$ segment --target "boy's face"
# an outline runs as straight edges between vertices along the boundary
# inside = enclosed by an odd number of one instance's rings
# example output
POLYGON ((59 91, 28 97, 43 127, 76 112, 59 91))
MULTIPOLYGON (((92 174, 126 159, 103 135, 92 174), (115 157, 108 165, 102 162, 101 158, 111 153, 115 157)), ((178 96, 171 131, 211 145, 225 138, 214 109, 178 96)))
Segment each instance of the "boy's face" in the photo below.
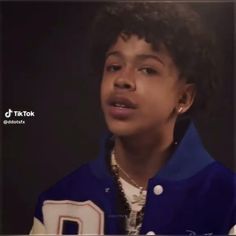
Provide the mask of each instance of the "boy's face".
POLYGON ((134 35, 129 38, 119 37, 114 45, 107 51, 101 86, 101 102, 106 122, 110 131, 114 134, 120 136, 127 136, 140 134, 148 132, 160 132, 160 129, 165 127, 170 124, 174 124, 176 118, 175 109, 178 105, 179 100, 181 96, 181 91, 184 81, 179 79, 179 72, 167 50, 162 46, 158 52, 154 51, 150 44, 134 35))

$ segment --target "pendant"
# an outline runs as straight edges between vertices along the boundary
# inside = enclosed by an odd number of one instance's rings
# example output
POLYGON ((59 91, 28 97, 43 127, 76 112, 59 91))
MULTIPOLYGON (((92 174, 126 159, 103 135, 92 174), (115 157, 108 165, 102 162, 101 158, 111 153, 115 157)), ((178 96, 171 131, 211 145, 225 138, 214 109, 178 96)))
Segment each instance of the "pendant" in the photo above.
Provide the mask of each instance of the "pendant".
POLYGON ((142 193, 139 195, 135 195, 137 194, 133 195, 133 199, 132 204, 138 204, 139 206, 143 206, 144 205, 146 200, 146 196, 142 193))

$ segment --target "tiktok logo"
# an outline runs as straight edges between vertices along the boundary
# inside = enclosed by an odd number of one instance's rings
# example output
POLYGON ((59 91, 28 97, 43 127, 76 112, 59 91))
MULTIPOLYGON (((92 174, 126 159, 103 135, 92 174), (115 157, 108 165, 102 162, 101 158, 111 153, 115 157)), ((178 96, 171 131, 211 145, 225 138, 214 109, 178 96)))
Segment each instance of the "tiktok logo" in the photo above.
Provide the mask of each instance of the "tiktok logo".
POLYGON ((9 109, 8 112, 5 112, 5 116, 6 118, 10 118, 12 113, 13 113, 13 110, 9 109))
POLYGON ((10 109, 9 108, 7 112, 5 112, 5 117, 6 119, 2 121, 4 125, 19 124, 25 124, 25 120, 22 119, 30 117, 35 117, 35 113, 32 111, 19 111, 10 109))
POLYGON ((16 110, 14 111, 10 109, 9 108, 8 112, 5 113, 5 117, 8 118, 10 118, 12 114, 12 112, 14 116, 17 117, 34 117, 35 115, 33 111, 16 111, 16 110))

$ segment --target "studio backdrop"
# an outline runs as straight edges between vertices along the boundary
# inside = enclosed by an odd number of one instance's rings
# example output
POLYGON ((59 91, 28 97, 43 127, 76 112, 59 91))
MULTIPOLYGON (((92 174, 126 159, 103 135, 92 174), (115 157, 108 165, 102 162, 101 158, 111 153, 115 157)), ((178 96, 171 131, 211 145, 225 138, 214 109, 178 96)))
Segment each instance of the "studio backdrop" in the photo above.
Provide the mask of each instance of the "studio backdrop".
MULTIPOLYGON (((30 230, 34 213, 34 208, 39 194, 64 176, 78 167, 83 163, 98 156, 101 135, 105 128, 99 101, 99 78, 94 77, 90 70, 88 48, 90 40, 88 34, 92 20, 98 8, 105 4, 101 2, 65 2, 29 1, 23 2, 19 1, 13 2, 1 2, 1 46, 2 102, 2 150, 1 161, 2 165, 1 174, 2 181, 1 198, 1 233, 8 234, 27 234, 30 230)), ((206 147, 212 155, 230 169, 234 169, 234 147, 233 143, 234 131, 233 117, 234 99, 233 61, 234 51, 234 21, 233 16, 234 2, 194 2, 190 3, 203 17, 208 28, 216 35, 218 56, 220 54, 220 69, 219 75, 222 80, 222 85, 212 103, 212 111, 210 115, 202 114, 195 119, 206 147)))

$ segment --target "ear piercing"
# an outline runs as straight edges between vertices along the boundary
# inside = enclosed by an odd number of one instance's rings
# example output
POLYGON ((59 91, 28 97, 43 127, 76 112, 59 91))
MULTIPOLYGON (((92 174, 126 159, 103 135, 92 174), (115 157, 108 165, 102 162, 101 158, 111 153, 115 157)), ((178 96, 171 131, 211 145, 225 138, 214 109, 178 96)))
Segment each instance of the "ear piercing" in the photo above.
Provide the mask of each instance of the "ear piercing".
POLYGON ((178 113, 181 114, 183 111, 183 107, 181 107, 178 109, 178 113))

